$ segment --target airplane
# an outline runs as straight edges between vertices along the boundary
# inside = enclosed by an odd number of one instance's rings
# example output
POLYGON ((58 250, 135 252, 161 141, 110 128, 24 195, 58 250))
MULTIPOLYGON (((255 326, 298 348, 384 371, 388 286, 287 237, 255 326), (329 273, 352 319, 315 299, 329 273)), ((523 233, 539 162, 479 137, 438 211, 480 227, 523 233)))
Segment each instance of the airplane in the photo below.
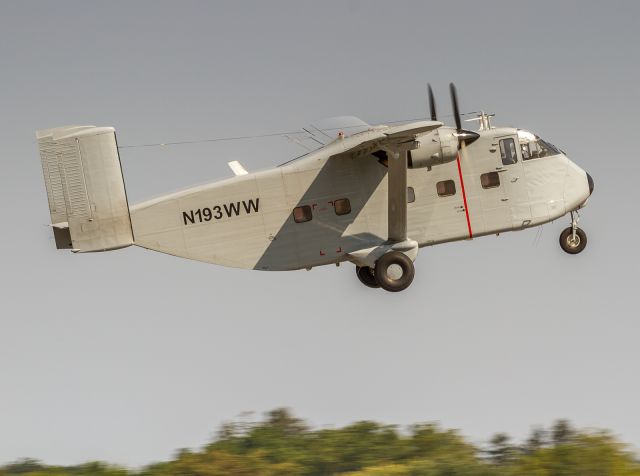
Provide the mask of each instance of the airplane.
POLYGON ((595 187, 592 177, 569 159, 563 151, 529 131, 511 127, 494 127, 491 123, 492 114, 478 113, 478 131, 463 129, 455 85, 449 84, 455 127, 448 127, 438 120, 432 87, 428 86, 430 120, 364 127, 351 134, 341 130, 326 140, 316 150, 268 170, 249 173, 236 161, 230 163, 234 177, 201 185, 129 206, 115 131, 113 127, 69 126, 37 131, 37 136, 56 247, 80 253, 114 250, 134 245, 180 257, 236 268, 274 271, 306 269, 349 261, 355 265, 356 275, 365 286, 395 292, 408 288, 415 276, 414 262, 421 247, 536 227, 570 214, 570 225, 560 235, 560 247, 569 254, 579 254, 587 245, 586 233, 578 226, 579 210, 585 206, 595 187))

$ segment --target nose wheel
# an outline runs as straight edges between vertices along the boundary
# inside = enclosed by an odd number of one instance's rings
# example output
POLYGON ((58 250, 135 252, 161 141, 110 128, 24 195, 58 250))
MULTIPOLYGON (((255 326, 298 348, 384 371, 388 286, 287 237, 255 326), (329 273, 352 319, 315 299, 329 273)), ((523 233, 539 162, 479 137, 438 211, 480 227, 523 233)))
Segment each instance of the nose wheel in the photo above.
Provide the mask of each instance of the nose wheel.
POLYGON ((583 251, 587 244, 587 237, 585 232, 577 226, 579 219, 577 212, 571 212, 571 226, 562 231, 559 241, 561 247, 566 253, 573 254, 577 254, 583 251))

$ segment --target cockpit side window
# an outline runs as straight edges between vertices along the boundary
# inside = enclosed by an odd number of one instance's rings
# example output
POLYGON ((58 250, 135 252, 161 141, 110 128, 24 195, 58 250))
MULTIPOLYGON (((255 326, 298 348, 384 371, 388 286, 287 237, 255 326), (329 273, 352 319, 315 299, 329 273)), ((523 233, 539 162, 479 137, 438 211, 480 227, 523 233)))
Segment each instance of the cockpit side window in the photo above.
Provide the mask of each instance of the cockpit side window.
POLYGON ((500 150, 501 154, 501 158, 503 165, 509 165, 517 163, 517 159, 515 143, 514 139, 510 138, 505 139, 501 139, 499 142, 500 150))

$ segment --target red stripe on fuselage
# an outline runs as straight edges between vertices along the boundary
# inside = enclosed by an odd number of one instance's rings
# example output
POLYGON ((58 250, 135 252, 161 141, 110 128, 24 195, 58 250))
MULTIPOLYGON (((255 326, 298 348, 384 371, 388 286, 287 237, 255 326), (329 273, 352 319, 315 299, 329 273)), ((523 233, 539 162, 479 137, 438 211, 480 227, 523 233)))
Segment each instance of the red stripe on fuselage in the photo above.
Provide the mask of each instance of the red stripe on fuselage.
POLYGON ((472 239, 473 237, 468 208, 466 194, 463 177, 461 169, 460 154, 458 154, 457 159, 457 165, 462 192, 464 208, 465 208, 466 219, 468 230, 469 238, 472 239))

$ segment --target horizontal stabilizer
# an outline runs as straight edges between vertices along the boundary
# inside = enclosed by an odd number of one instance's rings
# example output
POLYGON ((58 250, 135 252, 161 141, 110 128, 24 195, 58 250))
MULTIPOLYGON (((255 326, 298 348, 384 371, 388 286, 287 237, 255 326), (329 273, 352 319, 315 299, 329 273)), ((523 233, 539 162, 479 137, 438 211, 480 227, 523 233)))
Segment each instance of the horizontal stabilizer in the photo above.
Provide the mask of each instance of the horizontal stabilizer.
POLYGON ((237 161, 232 161, 227 163, 229 164, 228 165, 233 172, 235 176, 247 175, 248 173, 241 163, 237 161))

